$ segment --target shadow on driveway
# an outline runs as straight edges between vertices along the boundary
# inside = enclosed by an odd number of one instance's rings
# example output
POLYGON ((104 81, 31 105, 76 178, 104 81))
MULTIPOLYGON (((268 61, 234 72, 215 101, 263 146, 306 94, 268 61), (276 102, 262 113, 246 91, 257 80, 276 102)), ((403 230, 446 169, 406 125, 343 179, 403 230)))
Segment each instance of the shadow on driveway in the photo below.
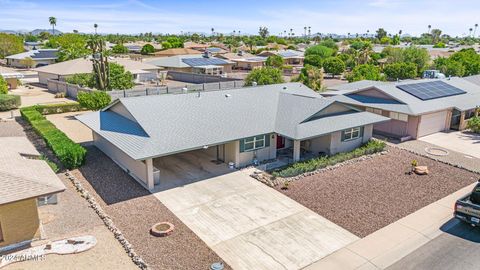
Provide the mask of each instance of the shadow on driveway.
POLYGON ((479 228, 470 225, 455 218, 452 218, 446 223, 441 226, 440 230, 448 234, 476 243, 480 243, 480 232, 479 228))

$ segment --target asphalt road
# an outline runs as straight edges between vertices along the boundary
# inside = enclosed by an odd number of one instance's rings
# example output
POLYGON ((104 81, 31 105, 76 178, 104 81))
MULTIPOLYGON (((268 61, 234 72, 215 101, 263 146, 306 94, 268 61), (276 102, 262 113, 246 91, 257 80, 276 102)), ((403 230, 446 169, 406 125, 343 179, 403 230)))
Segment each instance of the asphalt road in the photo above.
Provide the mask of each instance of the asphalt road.
POLYGON ((443 233, 431 241, 419 248, 388 268, 388 270, 420 270, 424 269, 447 270, 464 270, 480 269, 480 228, 475 228, 458 220, 452 219, 441 228, 443 233))

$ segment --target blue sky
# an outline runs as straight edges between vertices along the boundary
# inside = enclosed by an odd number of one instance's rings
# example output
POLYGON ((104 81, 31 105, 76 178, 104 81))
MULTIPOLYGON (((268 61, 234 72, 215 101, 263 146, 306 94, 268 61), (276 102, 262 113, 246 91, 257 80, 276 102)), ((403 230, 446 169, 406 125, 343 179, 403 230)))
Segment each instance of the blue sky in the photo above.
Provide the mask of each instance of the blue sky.
POLYGON ((98 1, 6 0, 0 0, 0 29, 19 30, 19 29, 32 30, 36 28, 49 28, 48 17, 54 15, 57 19, 57 29, 64 31, 78 30, 82 32, 93 32, 93 23, 99 24, 99 33, 129 33, 150 32, 159 33, 202 32, 209 33, 212 26, 217 32, 229 33, 235 30, 244 33, 257 33, 259 26, 267 26, 272 34, 278 34, 293 27, 295 34, 302 34, 304 26, 312 26, 312 32, 347 34, 365 33, 367 29, 371 32, 383 26, 387 31, 395 33, 401 29, 405 33, 416 35, 426 31, 429 24, 434 28, 439 28, 450 35, 457 36, 468 34, 468 29, 476 23, 480 23, 478 1, 468 0, 447 1, 439 0, 356 0, 310 0, 255 0, 232 1, 202 0, 176 0, 162 1, 142 0, 98 1))

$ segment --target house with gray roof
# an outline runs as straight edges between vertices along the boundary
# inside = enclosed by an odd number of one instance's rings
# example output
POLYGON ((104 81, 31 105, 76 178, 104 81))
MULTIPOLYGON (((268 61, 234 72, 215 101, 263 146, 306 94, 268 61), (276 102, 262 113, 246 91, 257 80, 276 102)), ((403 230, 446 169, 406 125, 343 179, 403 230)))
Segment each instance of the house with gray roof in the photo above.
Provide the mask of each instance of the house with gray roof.
POLYGON ((421 137, 446 130, 465 130, 467 120, 474 116, 476 108, 480 107, 480 86, 475 84, 476 78, 459 78, 455 77, 447 79, 437 79, 411 80, 396 82, 361 81, 329 87, 329 91, 322 93, 322 95, 343 103, 351 105, 357 108, 391 118, 390 122, 379 123, 374 125, 374 132, 385 135, 398 138, 402 140, 421 137))
POLYGON ((27 67, 24 61, 25 59, 30 58, 33 60, 33 65, 30 67, 39 67, 48 65, 52 64, 56 62, 58 58, 57 53, 58 55, 58 49, 39 49, 37 50, 33 50, 5 57, 7 61, 7 66, 15 67, 20 68, 27 68, 27 67))
POLYGON ((224 59, 219 58, 212 56, 207 52, 203 53, 205 54, 199 55, 194 54, 182 55, 178 55, 166 57, 163 57, 148 61, 147 63, 163 68, 169 71, 177 71, 191 73, 201 74, 216 75, 220 75, 231 72, 232 68, 235 63, 231 61, 224 59))
POLYGON ((258 54, 258 56, 268 57, 269 56, 276 55, 281 56, 284 60, 285 65, 299 66, 303 66, 304 60, 304 52, 295 50, 284 50, 270 51, 266 50, 258 54))
POLYGON ((205 159, 238 168, 268 160, 274 160, 285 157, 295 161, 324 154, 328 155, 351 150, 368 141, 372 135, 373 125, 390 120, 386 117, 363 111, 335 100, 325 98, 300 83, 280 84, 218 91, 125 98, 118 99, 101 111, 84 114, 76 117, 92 130, 95 145, 146 187, 151 189, 162 180, 162 172, 166 172, 170 169, 163 166, 162 159, 174 157, 187 152, 199 159, 205 159))

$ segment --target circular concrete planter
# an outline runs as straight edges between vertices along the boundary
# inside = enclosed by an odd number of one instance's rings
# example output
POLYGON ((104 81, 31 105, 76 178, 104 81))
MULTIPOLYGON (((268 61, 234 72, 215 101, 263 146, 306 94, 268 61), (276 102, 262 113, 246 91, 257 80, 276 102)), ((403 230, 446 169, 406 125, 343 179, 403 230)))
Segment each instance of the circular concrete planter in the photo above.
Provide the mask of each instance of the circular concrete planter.
POLYGON ((158 237, 164 237, 169 235, 173 232, 174 228, 174 225, 168 222, 161 222, 152 226, 151 230, 150 228, 150 233, 155 236, 158 237))

